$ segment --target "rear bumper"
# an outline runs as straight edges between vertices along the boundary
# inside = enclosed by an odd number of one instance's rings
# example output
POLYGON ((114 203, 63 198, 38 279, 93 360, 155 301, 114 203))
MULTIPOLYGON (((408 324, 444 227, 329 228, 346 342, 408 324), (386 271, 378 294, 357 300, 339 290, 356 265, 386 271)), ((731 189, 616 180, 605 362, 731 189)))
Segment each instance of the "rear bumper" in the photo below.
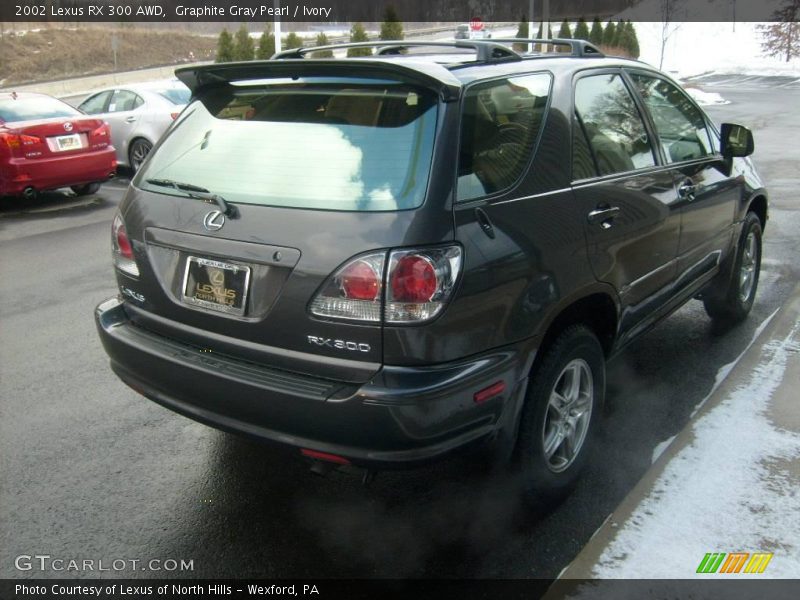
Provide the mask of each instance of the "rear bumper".
POLYGON ((100 304, 94 312, 98 331, 115 373, 129 386, 159 404, 207 425, 269 441, 341 456, 358 466, 377 468, 410 466, 435 459, 466 445, 497 438, 506 441, 514 437, 527 379, 527 349, 510 347, 461 362, 422 368, 384 366, 369 382, 362 384, 344 383, 287 372, 203 351, 142 329, 130 321, 121 302, 113 298, 100 304), (475 403, 474 393, 500 381, 504 382, 506 391, 481 403, 475 403))
POLYGON ((0 176, 0 195, 17 195, 31 187, 38 191, 108 180, 114 174, 117 165, 115 150, 110 145, 105 148, 91 152, 38 159, 12 159, 4 166, 2 176, 0 176))

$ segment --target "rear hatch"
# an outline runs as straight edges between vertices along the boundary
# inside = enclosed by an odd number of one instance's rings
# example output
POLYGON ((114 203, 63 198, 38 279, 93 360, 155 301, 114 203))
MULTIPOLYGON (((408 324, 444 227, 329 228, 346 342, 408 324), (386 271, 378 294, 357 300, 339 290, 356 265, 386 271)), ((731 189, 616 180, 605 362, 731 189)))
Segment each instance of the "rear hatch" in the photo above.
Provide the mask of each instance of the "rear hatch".
POLYGON ((110 142, 109 130, 102 120, 89 117, 70 106, 56 99, 41 95, 16 94, 0 99, 0 140, 4 148, 12 158, 34 160, 91 152, 107 147, 110 142))
POLYGON ((401 78, 297 76, 220 83, 195 90, 195 99, 184 111, 138 173, 120 210, 137 258, 139 277, 119 276, 135 321, 162 334, 281 369, 350 382, 366 382, 381 366, 384 289, 391 248, 427 246, 453 241, 452 218, 438 203, 427 200, 437 127, 442 113, 439 92, 401 78))

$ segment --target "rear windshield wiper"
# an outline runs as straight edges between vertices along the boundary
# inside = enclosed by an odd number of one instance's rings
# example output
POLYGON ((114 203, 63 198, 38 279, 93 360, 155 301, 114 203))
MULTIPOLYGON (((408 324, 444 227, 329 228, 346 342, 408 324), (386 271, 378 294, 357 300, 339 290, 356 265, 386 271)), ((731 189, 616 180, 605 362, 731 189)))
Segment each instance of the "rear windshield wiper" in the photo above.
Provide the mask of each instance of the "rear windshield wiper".
POLYGON ((228 216, 234 217, 238 216, 238 212, 234 206, 225 201, 223 197, 204 188, 193 184, 184 183, 168 179, 147 179, 146 183, 153 185, 172 188, 184 192, 190 197, 217 204, 222 212, 228 216))

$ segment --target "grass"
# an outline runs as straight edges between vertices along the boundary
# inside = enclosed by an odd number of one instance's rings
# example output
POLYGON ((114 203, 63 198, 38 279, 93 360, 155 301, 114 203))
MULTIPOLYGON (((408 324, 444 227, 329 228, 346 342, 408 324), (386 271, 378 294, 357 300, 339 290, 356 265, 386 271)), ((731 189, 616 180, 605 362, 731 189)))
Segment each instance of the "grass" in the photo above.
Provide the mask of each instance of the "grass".
POLYGON ((114 72, 114 56, 112 50, 112 35, 116 36, 118 43, 116 71, 122 71, 213 59, 216 46, 216 37, 209 37, 177 31, 149 31, 130 28, 96 28, 78 27, 70 29, 44 29, 22 33, 5 32, 0 40, 0 85, 22 84, 71 78, 81 76, 114 72))

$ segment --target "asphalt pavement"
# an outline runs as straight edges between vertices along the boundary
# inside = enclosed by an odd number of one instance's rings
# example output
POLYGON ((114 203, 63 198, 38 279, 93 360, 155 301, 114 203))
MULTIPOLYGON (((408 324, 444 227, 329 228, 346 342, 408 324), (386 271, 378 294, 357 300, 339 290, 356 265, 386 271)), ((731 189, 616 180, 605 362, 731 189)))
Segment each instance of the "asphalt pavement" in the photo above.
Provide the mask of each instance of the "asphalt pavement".
POLYGON ((460 577, 547 578, 557 576, 650 469, 655 448, 682 431, 715 384, 720 369, 741 355, 762 323, 788 301, 800 273, 800 219, 796 202, 800 90, 744 88, 719 90, 732 104, 710 108, 713 117, 752 126, 757 140, 755 160, 771 191, 771 221, 767 224, 759 295, 749 321, 726 333, 714 331, 699 302, 691 302, 640 340, 609 366, 608 402, 601 436, 584 477, 571 497, 549 514, 531 515, 520 509, 514 487, 475 474, 473 457, 463 456, 419 470, 381 473, 369 488, 351 474, 313 475, 298 455, 210 429, 157 406, 121 384, 111 372, 93 327, 93 306, 116 293, 109 251, 111 218, 124 192, 125 181, 110 182, 94 197, 80 201, 63 193, 46 194, 34 205, 3 199, 0 217, 0 577, 53 577, 77 575, 36 567, 21 570, 17 556, 43 554, 63 559, 124 560, 123 569, 79 575, 147 577, 460 577), (192 571, 142 570, 142 562, 152 560, 192 561, 192 571))

